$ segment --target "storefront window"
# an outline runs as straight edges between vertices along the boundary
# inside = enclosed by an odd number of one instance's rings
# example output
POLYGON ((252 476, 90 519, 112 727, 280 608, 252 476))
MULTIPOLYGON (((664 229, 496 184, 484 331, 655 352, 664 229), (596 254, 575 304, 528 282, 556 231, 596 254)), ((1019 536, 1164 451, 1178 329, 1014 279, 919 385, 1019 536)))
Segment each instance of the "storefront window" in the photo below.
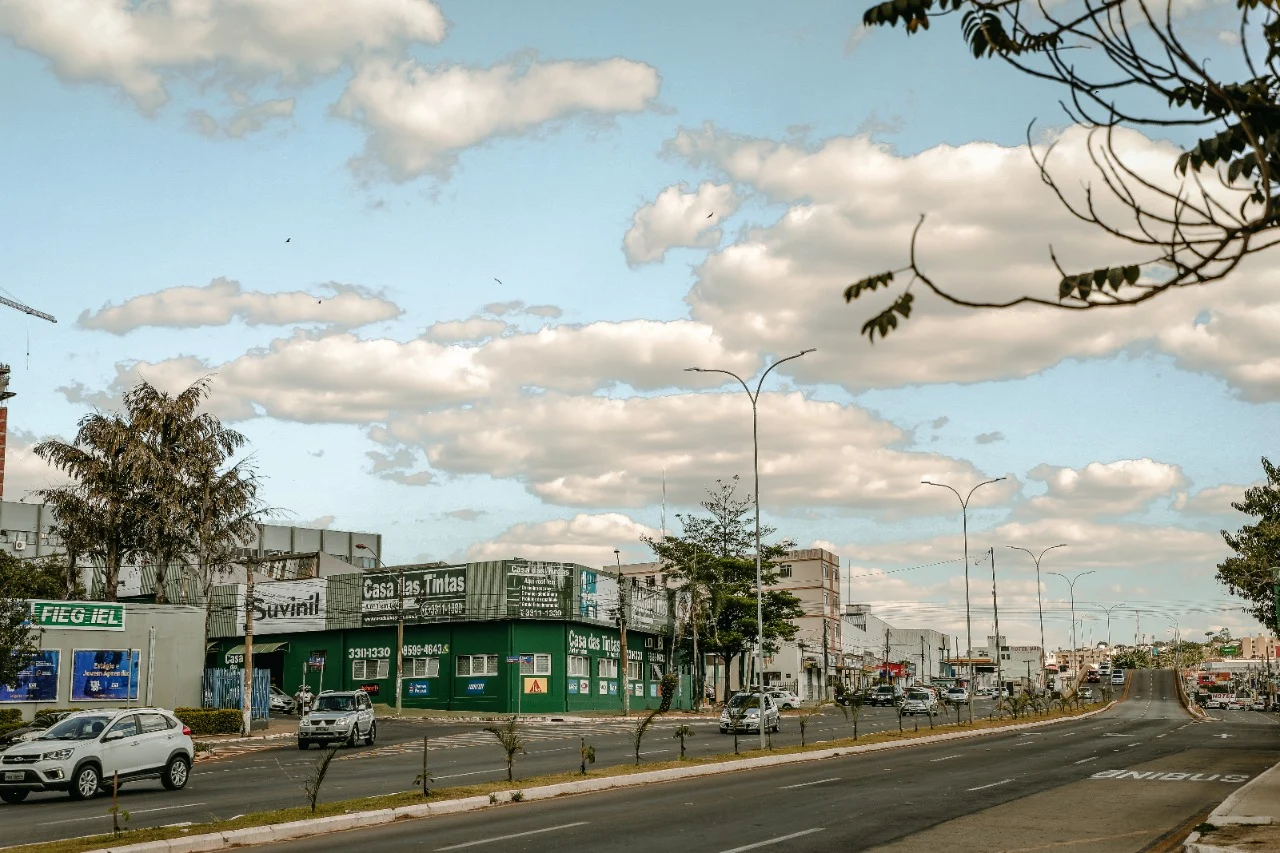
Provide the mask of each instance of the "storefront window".
POLYGON ((455 671, 457 676, 492 676, 498 674, 498 655, 457 655, 456 660, 456 667, 455 671))

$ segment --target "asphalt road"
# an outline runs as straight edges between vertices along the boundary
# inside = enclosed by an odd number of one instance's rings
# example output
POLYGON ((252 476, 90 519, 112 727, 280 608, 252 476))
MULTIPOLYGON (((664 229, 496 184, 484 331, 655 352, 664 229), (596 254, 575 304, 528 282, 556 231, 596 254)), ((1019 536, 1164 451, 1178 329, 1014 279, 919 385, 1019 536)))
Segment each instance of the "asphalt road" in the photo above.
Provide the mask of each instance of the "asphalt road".
POLYGON ((724 853, 850 850, 927 851, 1152 851, 1166 849, 1236 788, 1280 759, 1275 719, 1256 712, 1231 712, 1219 723, 1195 723, 1176 702, 1172 672, 1136 672, 1128 700, 1106 714, 1025 734, 1015 733, 640 788, 509 806, 270 846, 271 853, 329 853, 359 844, 363 851, 422 850, 541 851, 554 844, 580 851, 677 849, 684 853, 724 853))
MULTIPOLYGON (((584 850, 652 849, 655 834, 687 851, 734 851, 754 844, 780 851, 817 849, 960 850, 1144 850, 1222 801, 1233 789, 1280 758, 1273 715, 1223 711, 1221 723, 1195 724, 1175 702, 1171 673, 1137 672, 1127 701, 1105 715, 1022 734, 993 735, 964 741, 537 803, 420 821, 277 846, 309 851, 339 850, 358 843, 372 851, 419 845, 427 849, 529 850, 566 842, 584 850)), ((299 782, 317 754, 275 749, 198 765, 189 789, 171 794, 148 782, 125 788, 120 796, 135 826, 203 820, 300 802, 299 782)), ((385 721, 380 745, 341 753, 324 791, 326 800, 408 789, 421 761, 421 735, 432 734, 431 765, 439 785, 495 779, 506 773, 492 736, 467 729, 385 721)), ((100 832, 109 826, 105 800, 77 804, 51 795, 0 808, 0 836, 7 844, 100 832)), ((587 724, 534 724, 533 741, 516 770, 526 776, 576 767, 579 736, 596 746, 602 764, 628 760, 623 722, 597 721, 587 724)), ((648 761, 674 758, 677 745, 669 736, 675 721, 658 724, 641 749, 648 761)), ((687 745, 696 755, 731 749, 731 737, 717 734, 714 721, 704 721, 687 745)), ((851 726, 836 712, 810 723, 809 741, 847 733, 851 726)), ((896 728, 897 720, 889 709, 865 709, 860 731, 896 728)), ((798 726, 789 718, 777 743, 798 742, 798 726)))
MULTIPOLYGON (((121 786, 121 807, 130 812, 130 828, 220 819, 273 808, 304 805, 302 783, 322 752, 317 747, 302 753, 289 739, 274 747, 196 763, 189 786, 181 792, 166 792, 157 781, 142 781, 121 786)), ((422 764, 422 737, 430 738, 430 767, 438 787, 504 779, 504 755, 493 736, 481 730, 492 723, 403 721, 379 719, 379 741, 373 746, 342 750, 331 768, 322 792, 322 800, 350 799, 409 790, 422 764)), ((517 778, 578 769, 581 738, 597 749, 596 768, 635 761, 629 733, 638 718, 600 718, 587 722, 536 722, 525 725, 531 743, 516 764, 517 778)), ((33 794, 21 805, 0 805, 0 844, 10 845, 93 834, 109 830, 111 823, 106 799, 75 802, 62 793, 33 794)), ((733 737, 719 734, 716 720, 668 717, 653 724, 641 747, 641 762, 667 761, 678 757, 679 744, 670 736, 677 725, 687 723, 696 733, 686 741, 687 753, 694 756, 733 752, 733 737)), ((810 743, 852 735, 852 723, 834 708, 808 722, 805 739, 810 743)), ((865 708, 860 712, 859 734, 896 729, 899 721, 893 708, 865 708)), ((799 744, 800 734, 797 718, 787 715, 773 741, 777 745, 799 744)), ((980 700, 973 705, 976 718, 992 713, 992 702, 980 700)), ((903 719, 904 728, 928 727, 927 717, 903 719)), ((742 749, 755 747, 759 735, 739 735, 742 749)))

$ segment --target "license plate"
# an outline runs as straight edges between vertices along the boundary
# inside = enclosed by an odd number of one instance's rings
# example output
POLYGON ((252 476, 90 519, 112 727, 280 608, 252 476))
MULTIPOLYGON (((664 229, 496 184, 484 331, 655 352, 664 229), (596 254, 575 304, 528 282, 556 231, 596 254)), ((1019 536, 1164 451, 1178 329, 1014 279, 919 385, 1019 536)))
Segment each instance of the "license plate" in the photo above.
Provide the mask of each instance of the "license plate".
POLYGON ((22 781, 25 777, 25 773, 21 771, 16 772, 5 772, 4 777, 5 781, 22 781))

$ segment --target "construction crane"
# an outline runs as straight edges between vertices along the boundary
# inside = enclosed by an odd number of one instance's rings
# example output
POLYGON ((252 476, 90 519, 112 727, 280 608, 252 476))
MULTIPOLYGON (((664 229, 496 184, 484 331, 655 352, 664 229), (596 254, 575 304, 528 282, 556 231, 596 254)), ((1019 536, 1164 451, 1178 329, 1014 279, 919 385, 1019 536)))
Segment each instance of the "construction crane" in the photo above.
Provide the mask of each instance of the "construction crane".
POLYGON ((5 305, 26 314, 46 320, 53 323, 57 323, 56 318, 49 314, 45 313, 13 300, 0 296, 0 305, 5 305))

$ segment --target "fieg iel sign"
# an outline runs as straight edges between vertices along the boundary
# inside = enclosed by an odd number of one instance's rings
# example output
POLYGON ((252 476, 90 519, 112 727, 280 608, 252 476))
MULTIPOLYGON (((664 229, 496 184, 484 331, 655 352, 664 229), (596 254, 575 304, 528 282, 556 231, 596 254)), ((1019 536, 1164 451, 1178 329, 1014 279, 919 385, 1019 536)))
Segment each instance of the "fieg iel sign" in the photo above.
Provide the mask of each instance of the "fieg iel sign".
POLYGON ((37 627, 67 629, 122 631, 126 628, 124 604, 96 602, 31 601, 32 624, 37 627))

